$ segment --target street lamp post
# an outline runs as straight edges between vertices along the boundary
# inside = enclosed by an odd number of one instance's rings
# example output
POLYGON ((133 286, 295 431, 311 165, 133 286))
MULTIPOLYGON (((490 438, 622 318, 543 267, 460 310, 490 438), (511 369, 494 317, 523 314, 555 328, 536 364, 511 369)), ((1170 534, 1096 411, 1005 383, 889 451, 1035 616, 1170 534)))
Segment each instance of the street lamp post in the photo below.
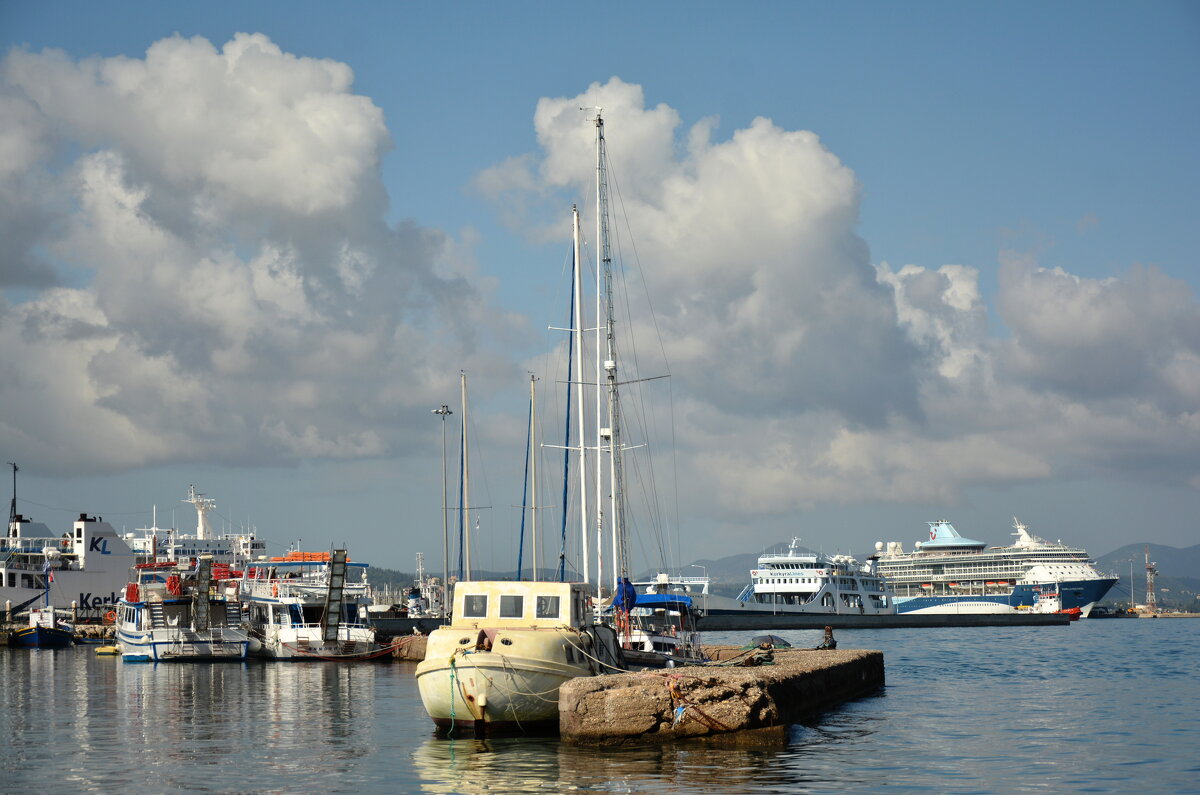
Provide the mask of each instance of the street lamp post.
POLYGON ((1133 562, 1134 558, 1130 557, 1129 560, 1129 609, 1133 611, 1133 606, 1134 602, 1133 597, 1133 562))
POLYGON ((453 413, 444 403, 440 408, 432 410, 433 414, 441 415, 443 435, 442 464, 442 503, 443 525, 443 574, 442 587, 443 591, 442 606, 443 617, 449 613, 448 554, 448 521, 446 459, 446 416, 453 413))
POLYGON ((703 602, 703 611, 706 616, 707 614, 707 601, 709 581, 708 580, 707 570, 705 566, 698 564, 691 564, 691 567, 700 568, 702 569, 703 575, 705 582, 702 590, 703 602))

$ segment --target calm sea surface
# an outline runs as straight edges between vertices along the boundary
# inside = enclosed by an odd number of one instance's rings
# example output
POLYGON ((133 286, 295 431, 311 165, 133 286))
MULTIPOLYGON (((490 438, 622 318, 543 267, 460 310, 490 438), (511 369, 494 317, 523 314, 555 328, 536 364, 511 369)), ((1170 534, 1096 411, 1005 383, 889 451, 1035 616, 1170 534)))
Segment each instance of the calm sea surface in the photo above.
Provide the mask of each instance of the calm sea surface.
MULTIPOLYGON (((685 745, 614 750, 579 749, 549 739, 435 740, 408 663, 138 664, 97 656, 89 646, 59 651, 0 650, 0 791, 9 792, 554 792, 558 791, 759 793, 904 791, 923 792, 1200 792, 1200 619, 1084 620, 1068 627, 839 631, 839 647, 884 650, 887 688, 792 729, 787 745, 768 749, 717 749, 685 745)), ((816 646, 820 632, 780 633, 799 646, 816 646)), ((743 643, 751 633, 710 633, 707 642, 743 643)))

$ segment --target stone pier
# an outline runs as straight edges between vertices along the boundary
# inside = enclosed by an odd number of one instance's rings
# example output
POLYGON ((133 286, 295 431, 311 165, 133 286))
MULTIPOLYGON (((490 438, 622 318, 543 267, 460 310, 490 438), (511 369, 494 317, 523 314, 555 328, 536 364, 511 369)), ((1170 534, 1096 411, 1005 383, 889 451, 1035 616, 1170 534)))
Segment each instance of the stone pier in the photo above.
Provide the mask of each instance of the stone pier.
POLYGON ((747 659, 761 660, 760 656, 736 649, 726 649, 711 657, 732 660, 722 665, 692 666, 649 672, 577 678, 561 685, 559 696, 560 733, 564 741, 582 744, 609 744, 661 742, 693 738, 732 744, 758 744, 784 741, 788 725, 874 691, 884 684, 883 652, 858 650, 774 650, 772 662, 744 668, 733 663, 747 659))
POLYGON ((413 661, 421 662, 425 659, 428 637, 424 635, 410 635, 398 636, 392 639, 391 645, 393 657, 398 660, 413 661))

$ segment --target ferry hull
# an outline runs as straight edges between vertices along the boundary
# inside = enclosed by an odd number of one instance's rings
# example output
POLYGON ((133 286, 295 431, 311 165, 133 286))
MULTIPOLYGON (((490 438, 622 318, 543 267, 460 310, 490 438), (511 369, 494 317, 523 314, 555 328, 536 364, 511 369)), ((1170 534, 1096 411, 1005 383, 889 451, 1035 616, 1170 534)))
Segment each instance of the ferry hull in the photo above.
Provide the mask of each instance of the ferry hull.
POLYGON ((765 614, 782 615, 889 615, 897 612, 897 608, 888 607, 880 609, 865 605, 862 609, 823 605, 815 602, 800 605, 788 604, 770 604, 713 595, 693 596, 695 604, 702 614, 713 615, 765 614))

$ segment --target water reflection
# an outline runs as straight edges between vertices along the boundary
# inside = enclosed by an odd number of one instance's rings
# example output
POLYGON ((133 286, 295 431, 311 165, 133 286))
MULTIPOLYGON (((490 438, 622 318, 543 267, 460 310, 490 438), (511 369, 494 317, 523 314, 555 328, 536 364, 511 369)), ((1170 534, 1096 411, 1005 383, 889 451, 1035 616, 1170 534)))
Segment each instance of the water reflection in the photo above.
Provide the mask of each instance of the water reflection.
POLYGON ((786 748, 768 749, 719 748, 696 743, 622 748, 595 748, 571 746, 554 740, 523 738, 445 740, 430 738, 413 752, 413 765, 420 779, 421 791, 431 793, 540 792, 569 789, 610 792, 633 792, 762 791, 765 783, 779 784, 780 791, 791 791, 806 778, 801 771, 788 764, 778 770, 776 775, 764 777, 764 771, 793 756, 786 748))
MULTIPOLYGON (((838 633, 843 648, 883 648, 887 662, 887 688, 878 696, 855 701, 791 730, 785 747, 744 749, 687 745, 610 749, 577 748, 546 738, 436 740, 417 691, 412 663, 130 664, 83 647, 55 651, 0 648, 0 779, 4 791, 108 792, 135 787, 152 791, 418 792, 441 793, 581 791, 670 793, 739 791, 756 793, 914 791, 967 792, 1036 789, 1143 791, 1148 780, 1160 791, 1193 791, 1200 770, 1189 751, 1200 737, 1193 700, 1196 655, 1200 655, 1200 622, 1102 621, 1072 625, 1069 630, 865 631, 838 633)), ((796 645, 814 645, 819 638, 796 633, 796 645)))

